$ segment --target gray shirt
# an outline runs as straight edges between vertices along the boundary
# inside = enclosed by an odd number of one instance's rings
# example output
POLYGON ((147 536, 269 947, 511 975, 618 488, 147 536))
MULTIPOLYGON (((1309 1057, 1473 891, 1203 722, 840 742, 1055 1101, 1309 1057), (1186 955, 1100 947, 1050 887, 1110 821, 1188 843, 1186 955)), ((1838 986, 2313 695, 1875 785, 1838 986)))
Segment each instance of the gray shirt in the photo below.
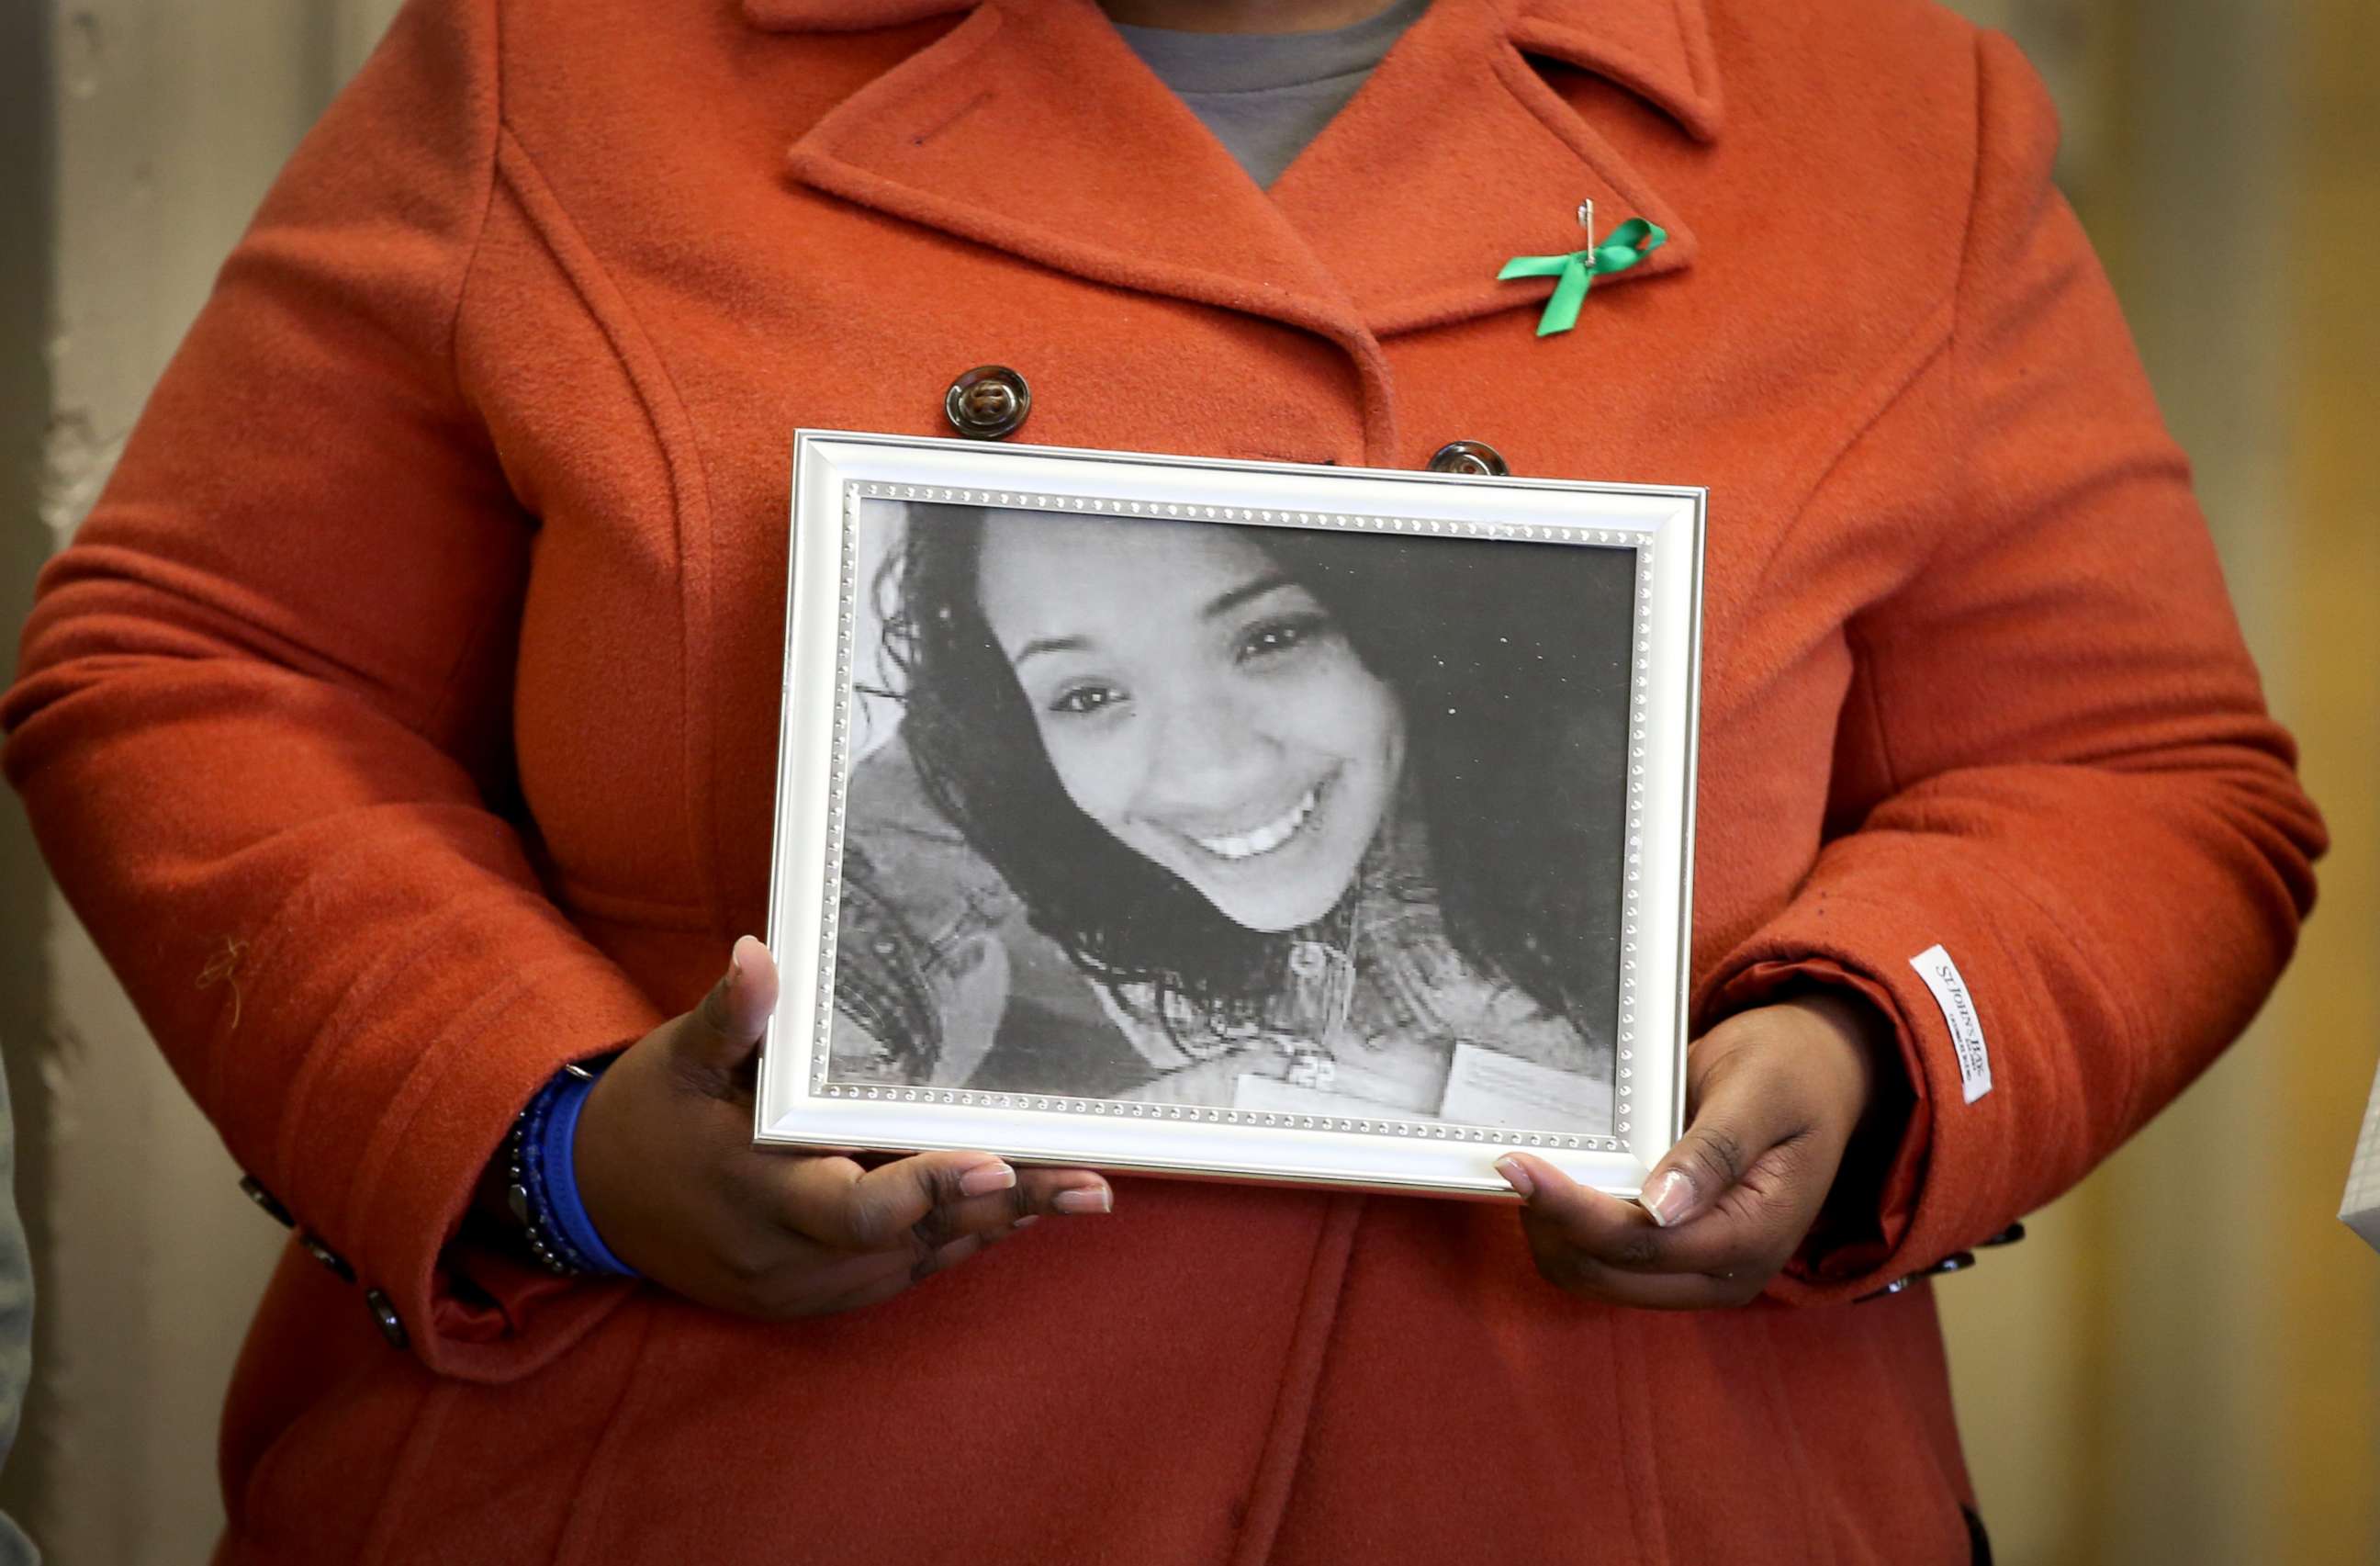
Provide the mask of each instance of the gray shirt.
POLYGON ((1117 29, 1135 53, 1190 108, 1260 186, 1269 188, 1352 97, 1402 32, 1425 11, 1429 0, 1394 0, 1388 9, 1352 26, 1318 31, 1281 34, 1207 33, 1124 25, 1117 29))

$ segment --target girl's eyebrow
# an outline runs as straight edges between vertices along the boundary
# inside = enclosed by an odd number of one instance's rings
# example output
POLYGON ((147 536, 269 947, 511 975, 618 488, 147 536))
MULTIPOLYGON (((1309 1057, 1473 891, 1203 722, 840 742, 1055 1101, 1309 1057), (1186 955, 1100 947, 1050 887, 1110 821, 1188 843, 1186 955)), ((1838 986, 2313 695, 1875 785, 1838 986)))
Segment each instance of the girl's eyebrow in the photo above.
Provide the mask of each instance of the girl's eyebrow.
POLYGON ((1250 601, 1259 598, 1277 589, 1293 585, 1293 579, 1281 571, 1272 571, 1220 594, 1205 606, 1201 612, 1202 618, 1214 619, 1250 601))
MULTIPOLYGON (((1212 620, 1281 588, 1294 585, 1293 579, 1283 573, 1273 570, 1217 596, 1200 610, 1201 618, 1212 620)), ((1011 657, 1012 668, 1021 667, 1028 657, 1040 654, 1087 650, 1090 644, 1086 637, 1075 635, 1050 638, 1038 638, 1028 642, 1011 657)))
POLYGON ((1076 635, 1053 638, 1039 638, 1027 642, 1011 658, 1012 667, 1021 667, 1026 659, 1038 654, 1086 650, 1089 644, 1086 638, 1076 635))

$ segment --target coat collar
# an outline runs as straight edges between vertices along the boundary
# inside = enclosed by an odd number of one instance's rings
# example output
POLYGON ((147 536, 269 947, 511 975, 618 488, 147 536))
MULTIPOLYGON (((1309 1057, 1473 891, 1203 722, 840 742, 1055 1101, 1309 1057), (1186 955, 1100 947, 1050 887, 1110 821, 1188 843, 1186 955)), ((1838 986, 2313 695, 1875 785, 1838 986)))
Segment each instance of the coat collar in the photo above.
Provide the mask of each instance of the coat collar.
POLYGON ((1602 230, 1639 214, 1669 230, 1670 242, 1637 267, 1600 280, 1597 296, 1692 266, 1697 243, 1680 213, 1524 59, 1524 52, 1553 55, 1621 83, 1665 106, 1685 129, 1677 155, 1718 130, 1718 97, 1697 0, 1436 0, 1354 98, 1269 191, 1260 190, 1128 47, 1092 0, 741 0, 748 14, 773 29, 855 30, 965 13, 947 31, 830 111, 790 151, 790 171, 804 183, 883 213, 1113 287, 1243 312, 1318 334, 1349 351, 1365 384, 1368 447, 1392 447, 1383 336, 1491 314, 1540 309, 1550 284, 1495 280, 1507 258, 1577 249, 1576 205, 1593 200, 1602 230))
MULTIPOLYGON (((1512 0, 1500 6, 1510 40, 1520 48, 1604 76, 1660 107, 1699 141, 1715 141, 1722 126, 1722 98, 1703 0, 1512 0)), ((740 0, 744 14, 755 27, 781 31, 847 31, 895 26, 974 10, 981 0, 740 0)))

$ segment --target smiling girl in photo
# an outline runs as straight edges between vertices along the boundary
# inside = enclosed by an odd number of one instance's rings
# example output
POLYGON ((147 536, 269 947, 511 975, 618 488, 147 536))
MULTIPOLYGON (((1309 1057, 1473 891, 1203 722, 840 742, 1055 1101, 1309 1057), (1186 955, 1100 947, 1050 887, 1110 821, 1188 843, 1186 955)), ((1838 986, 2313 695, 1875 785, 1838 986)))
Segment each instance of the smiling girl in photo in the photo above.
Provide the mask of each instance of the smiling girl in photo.
POLYGON ((1111 1081, 1094 1058, 1122 1035, 1148 1080, 1111 1083, 1123 1096, 1208 1105, 1284 1104, 1278 1083, 1376 1112, 1439 1116, 1465 1046, 1560 1076, 1500 1071, 1500 1099, 1462 1089, 1464 1114, 1577 1131, 1609 1126, 1619 908, 1613 887, 1621 838, 1632 556, 1564 546, 919 506, 888 569, 884 650, 905 690, 901 736, 855 773, 845 907, 836 1071, 907 1083, 1003 1086, 1000 1025, 1036 942, 1052 943, 1112 1027, 1078 1029, 1076 1093, 1111 1081), (887 799, 922 802, 957 832, 941 837, 887 799))

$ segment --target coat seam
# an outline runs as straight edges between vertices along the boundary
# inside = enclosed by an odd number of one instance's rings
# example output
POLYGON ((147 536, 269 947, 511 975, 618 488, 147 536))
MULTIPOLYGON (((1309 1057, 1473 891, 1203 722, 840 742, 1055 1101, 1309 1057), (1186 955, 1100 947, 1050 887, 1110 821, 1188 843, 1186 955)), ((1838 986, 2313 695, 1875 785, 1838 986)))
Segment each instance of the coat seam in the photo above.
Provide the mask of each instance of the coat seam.
POLYGON ((613 892, 584 883, 554 870, 541 879, 548 896, 576 925, 579 914, 644 931, 687 933, 708 929, 711 923, 708 910, 699 905, 613 892))
MULTIPOLYGON (((457 407, 479 420, 479 434, 488 434, 476 402, 465 389, 460 344, 464 317, 483 255, 499 185, 497 168, 504 114, 504 0, 488 0, 491 38, 489 55, 492 109, 486 131, 488 153, 480 177, 478 210, 443 333, 443 357, 450 392, 457 407)), ((425 717, 428 728, 443 730, 457 706, 461 676, 482 649, 503 633, 518 607, 514 596, 491 601, 470 635, 464 638, 442 679, 439 698, 425 717)), ((519 502, 507 483, 504 491, 519 502)), ((517 511, 511 520, 525 521, 517 511)))
POLYGON ((1861 417, 1827 459, 1805 493, 1767 545, 1756 569, 1747 577, 1748 588, 1741 603, 1747 606, 1758 601, 1779 560, 1842 469, 1868 438, 1925 380, 1930 371, 1943 359, 1950 344, 1950 323, 1937 320, 1954 308, 1954 300, 1948 295, 1932 304, 1904 342, 1933 338, 1898 375, 1898 382, 1876 406, 1861 417))
POLYGON ((649 1386, 644 1374, 657 1330, 658 1310, 648 1301, 642 1311, 642 1323, 636 1345, 622 1374, 619 1389, 590 1446, 565 1507, 563 1526, 552 1559, 556 1566, 585 1557, 603 1536, 601 1525, 609 1509, 614 1487, 601 1481, 617 1463, 618 1450, 626 1439, 627 1416, 639 1390, 649 1386), (582 1512, 580 1498, 589 1498, 582 1512))
MULTIPOLYGON (((1974 263, 1983 191, 1985 133, 1983 34, 1978 31, 1972 41, 1970 55, 1973 122, 1971 133, 1971 165, 1967 207, 1961 232, 1960 258, 1949 298, 1951 316, 1948 339, 1949 388, 1955 403, 1960 390, 1961 352, 1965 345, 1961 328, 1965 323, 1966 295, 1974 263)), ((1972 492, 1973 465, 1965 454, 1972 448, 1961 445, 1962 459, 1959 464, 1959 492, 1962 496, 1972 492)), ((1946 546, 1946 534, 1938 533, 1920 567, 1921 573, 1930 569, 1946 546)))
POLYGON ((1803 1523, 1803 1537, 1810 1560, 1816 1561, 1828 1531, 1815 1503, 1815 1487, 1808 1439, 1783 1382, 1775 1315, 1763 1314, 1758 1318, 1767 1352, 1757 1356, 1757 1380, 1782 1437, 1782 1455, 1794 1478, 1803 1523))
MULTIPOLYGON (((1937 360, 1944 361, 1955 393, 1957 367, 1956 357, 1962 300, 1973 261, 1982 178, 1981 33, 1977 34, 1971 57, 1975 70, 1974 114, 1967 204, 1962 220, 1958 259, 1944 292, 1926 309, 1910 337, 1918 338, 1934 328, 1935 317, 1947 314, 1938 336, 1918 357, 1888 398, 1856 426, 1828 460, 1752 575, 1746 602, 1755 601, 1786 546, 1846 462, 1870 434, 1922 383, 1937 360)), ((1937 532, 1915 568, 1915 575, 1925 575, 1945 545, 1945 533, 1937 532)))
POLYGON ((1705 79, 1705 64, 1699 59, 1689 27, 1685 0, 1672 0, 1670 9, 1670 17, 1677 34, 1681 51, 1685 62, 1689 81, 1698 97, 1707 99, 1710 94, 1710 86, 1705 79))
POLYGON ((1886 722, 1878 681, 1875 676, 1875 644, 1864 627, 1854 618, 1845 623, 1844 639, 1852 657, 1857 690, 1883 773, 1884 799, 1902 792, 1904 786, 1902 771, 1895 759, 1889 731, 1886 722))
POLYGON ((382 1566, 395 1545, 398 1527, 407 1511, 397 1504, 403 1491, 418 1483, 435 1438, 460 1389, 456 1383, 440 1381, 427 1389, 400 1446, 358 1559, 367 1566, 382 1566))
POLYGON ((463 393, 458 344, 466 298, 482 255, 498 185, 499 149, 504 122, 503 13, 502 0, 488 0, 492 43, 490 50, 491 109, 486 133, 488 149, 485 165, 480 175, 479 210, 456 283, 454 301, 443 330, 443 356, 449 382, 458 404, 470 401, 463 393))
POLYGON ((1352 1256, 1354 1231, 1362 1217, 1366 1200, 1360 1193, 1339 1197, 1326 1205, 1308 1262, 1307 1278, 1293 1323, 1277 1393, 1248 1482, 1248 1502, 1230 1558, 1233 1566, 1261 1566, 1269 1561, 1288 1511, 1315 1404, 1322 1382, 1352 1256), (1300 1365, 1301 1350, 1314 1342, 1311 1366, 1300 1365))
POLYGON ((1622 1499, 1634 1501, 1619 1509, 1631 1538, 1630 1559, 1645 1566, 1670 1560, 1664 1497, 1659 1486, 1660 1467, 1651 1456, 1658 1442, 1658 1413, 1645 1367, 1644 1336, 1633 1311, 1606 1306, 1608 1329, 1598 1336, 1608 1360, 1621 1449, 1617 1462, 1623 1475, 1622 1499))
POLYGON ((698 633, 689 585, 698 581, 708 614, 712 511, 708 473, 681 395, 633 307, 607 273, 514 126, 502 126, 498 173, 518 200, 528 226, 600 335, 636 401, 669 482, 679 569, 680 749, 686 774, 682 791, 691 865, 715 935, 723 931, 724 911, 716 854, 715 804, 707 753, 711 726, 701 721, 699 642, 707 640, 707 625, 698 633), (703 559, 695 567, 695 510, 700 511, 703 559), (651 375, 639 372, 633 346, 652 361, 651 375), (615 310, 597 300, 597 285, 615 297, 615 310), (686 438, 674 440, 669 429, 676 422, 687 426, 686 438))

